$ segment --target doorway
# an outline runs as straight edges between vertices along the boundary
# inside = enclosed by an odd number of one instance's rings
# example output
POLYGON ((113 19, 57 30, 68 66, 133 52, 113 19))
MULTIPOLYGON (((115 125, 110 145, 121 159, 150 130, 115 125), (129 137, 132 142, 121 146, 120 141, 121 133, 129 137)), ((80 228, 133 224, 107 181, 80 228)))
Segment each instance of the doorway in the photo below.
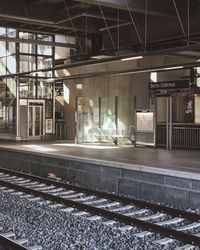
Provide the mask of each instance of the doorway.
POLYGON ((29 102, 28 112, 29 124, 28 132, 29 134, 29 138, 36 139, 40 139, 42 135, 43 137, 43 120, 44 114, 43 116, 44 110, 44 103, 42 102, 29 102))

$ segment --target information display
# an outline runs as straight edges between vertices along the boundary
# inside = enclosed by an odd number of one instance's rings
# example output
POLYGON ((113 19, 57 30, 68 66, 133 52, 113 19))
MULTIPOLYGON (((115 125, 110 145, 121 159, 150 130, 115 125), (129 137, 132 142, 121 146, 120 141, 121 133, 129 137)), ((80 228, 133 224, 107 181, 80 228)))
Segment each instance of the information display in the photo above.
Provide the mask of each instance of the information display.
POLYGON ((188 79, 183 79, 185 80, 180 79, 182 80, 167 81, 157 82, 150 82, 149 84, 149 88, 151 97, 168 96, 183 96, 189 94, 189 89, 190 83, 188 79))
POLYGON ((136 131, 139 132, 150 132, 152 133, 154 129, 154 122, 153 111, 146 111, 140 110, 142 111, 136 111, 136 131))
POLYGON ((195 123, 200 123, 200 96, 196 96, 195 99, 195 123))

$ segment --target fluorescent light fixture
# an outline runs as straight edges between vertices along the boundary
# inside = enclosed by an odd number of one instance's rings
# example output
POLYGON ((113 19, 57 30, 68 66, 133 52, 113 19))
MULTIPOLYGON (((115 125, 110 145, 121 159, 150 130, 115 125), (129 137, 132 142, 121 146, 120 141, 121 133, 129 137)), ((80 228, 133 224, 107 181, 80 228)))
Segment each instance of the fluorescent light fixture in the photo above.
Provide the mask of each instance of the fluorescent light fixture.
POLYGON ((46 79, 45 82, 53 82, 57 79, 53 78, 48 78, 50 79, 46 79))
POLYGON ((169 67, 162 69, 164 70, 168 70, 181 69, 184 67, 182 66, 177 66, 173 67, 169 67))
POLYGON ((103 55, 95 55, 97 56, 93 56, 89 58, 96 59, 102 59, 111 58, 113 56, 103 55))
POLYGON ((142 56, 137 56, 133 57, 125 58, 121 59, 121 61, 126 61, 131 60, 142 59, 144 57, 142 56))

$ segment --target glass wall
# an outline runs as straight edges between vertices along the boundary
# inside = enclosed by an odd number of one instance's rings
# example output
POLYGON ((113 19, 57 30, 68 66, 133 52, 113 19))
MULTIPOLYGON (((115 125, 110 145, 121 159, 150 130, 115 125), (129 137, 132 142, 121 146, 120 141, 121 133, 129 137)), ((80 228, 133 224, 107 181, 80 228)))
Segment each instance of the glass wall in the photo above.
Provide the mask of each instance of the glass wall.
POLYGON ((0 133, 5 133, 14 134, 16 129, 16 84, 15 79, 7 79, 3 81, 0 81, 0 133))
MULTIPOLYGON (((16 45, 14 42, 4 41, 0 41, 0 75, 2 75, 16 73, 16 45)), ((13 29, 0 28, 0 36, 9 37, 16 37, 16 31, 13 29)))
MULTIPOLYGON (((53 67, 53 61, 54 55, 52 46, 45 45, 41 44, 32 44, 21 43, 19 46, 19 71, 22 72, 35 71, 33 70, 46 69, 53 67)), ((44 72, 40 72, 32 73, 30 78, 24 77, 20 78, 19 83, 20 81, 19 94, 20 98, 27 98, 48 99, 52 99, 52 89, 51 85, 45 81, 46 79, 53 76, 52 71, 44 72)), ((53 36, 51 35, 38 34, 19 31, 19 37, 23 39, 37 40, 51 42, 53 41, 53 36)))
POLYGON ((16 42, 11 42, 8 40, 4 41, 0 41, 0 77, 1 75, 0 84, 0 133, 16 135, 17 92, 17 84, 19 81, 19 99, 45 99, 45 118, 52 119, 53 115, 53 91, 52 84, 47 81, 48 77, 53 77, 52 71, 46 72, 34 72, 28 75, 12 78, 7 78, 6 75, 22 72, 27 72, 31 71, 51 68, 54 64, 54 51, 53 47, 45 44, 37 44, 33 42, 37 40, 47 42, 52 42, 55 38, 51 35, 38 34, 31 32, 26 32, 0 27, 0 36, 7 37, 24 39, 22 43, 16 42), (30 40, 28 44, 26 39, 30 40), (18 57, 20 61, 16 61, 18 57))
MULTIPOLYGON (((15 134, 16 130, 16 79, 14 78, 2 78, 0 82, 0 133, 13 134, 15 134)), ((16 56, 16 44, 15 42, 5 41, 0 41, 0 75, 2 76, 3 75, 16 73, 17 69, 16 56)), ((6 37, 10 37, 15 38, 16 36, 16 30, 14 29, 10 29, 2 27, 0 27, 0 36, 6 37)))

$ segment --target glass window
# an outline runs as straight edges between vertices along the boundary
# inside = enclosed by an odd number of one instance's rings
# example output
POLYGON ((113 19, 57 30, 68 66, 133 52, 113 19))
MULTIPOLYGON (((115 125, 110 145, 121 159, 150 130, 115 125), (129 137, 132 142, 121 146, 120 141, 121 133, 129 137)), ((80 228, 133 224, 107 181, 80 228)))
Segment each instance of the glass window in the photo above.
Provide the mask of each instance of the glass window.
MULTIPOLYGON (((27 53, 31 54, 35 53, 36 49, 36 45, 28 43, 20 43, 19 46, 20 53, 27 53)), ((36 35, 32 33, 24 32, 19 32, 19 38, 26 39, 34 40, 36 39, 36 35)))
MULTIPOLYGON (((52 55, 52 46, 44 45, 38 45, 38 54, 41 55, 52 55)), ((53 41, 53 36, 49 35, 46 35, 38 34, 37 38, 39 39, 37 40, 44 41, 50 42, 53 41)))
POLYGON ((36 39, 36 35, 34 33, 24 32, 20 31, 19 34, 19 38, 26 39, 31 39, 35 40, 36 39))
POLYGON ((0 36, 6 36, 6 28, 0 27, 0 36))
POLYGON ((16 82, 14 78, 11 78, 7 79, 7 96, 8 98, 12 98, 16 97, 16 82))
POLYGON ((16 37, 16 29, 14 29, 8 28, 7 31, 7 37, 16 37))
POLYGON ((36 58, 33 56, 24 55, 20 55, 20 72, 31 71, 36 69, 36 58))
POLYGON ((53 117, 53 104, 52 100, 46 100, 45 103, 45 118, 48 119, 52 119, 53 117))
POLYGON ((16 53, 16 43, 14 42, 7 42, 7 55, 17 54, 16 53))
POLYGON ((2 57, 6 56, 6 42, 4 41, 0 41, 0 57, 2 57))
MULTIPOLYGON (((38 57, 38 69, 47 69, 52 67, 53 65, 52 58, 46 57, 38 57)), ((52 71, 47 71, 49 72, 38 72, 38 76, 48 77, 52 77, 52 71)))
POLYGON ((11 88, 11 82, 14 84, 14 86, 16 86, 15 82, 12 82, 14 80, 12 79, 8 79, 4 81, 1 81, 0 84, 0 132, 4 133, 8 133, 11 134, 15 133, 15 129, 16 113, 16 97, 15 99, 16 93, 16 88, 15 90, 12 86, 11 88))
POLYGON ((6 73, 6 57, 2 57, 4 58, 0 58, 0 75, 5 75, 6 73))
POLYGON ((12 56, 8 56, 7 59, 7 73, 9 74, 16 73, 16 56, 14 55, 10 55, 12 56))
POLYGON ((53 40, 53 36, 52 35, 42 34, 38 34, 37 37, 38 40, 43 41, 47 41, 52 42, 53 40))
POLYGON ((6 97, 6 82, 2 81, 0 81, 0 99, 5 99, 6 97))
POLYGON ((36 46, 34 44, 20 43, 19 47, 20 53, 24 53, 33 54, 35 53, 35 48, 36 46))
POLYGON ((20 83, 19 92, 20 98, 35 98, 36 96, 36 86, 35 84, 36 80, 31 78, 20 78, 20 83))
POLYGON ((50 83, 45 82, 41 80, 42 81, 38 81, 37 84, 37 98, 41 98, 50 99, 52 98, 52 84, 50 83))
POLYGON ((52 55, 52 47, 47 45, 38 45, 38 54, 41 55, 52 55))

